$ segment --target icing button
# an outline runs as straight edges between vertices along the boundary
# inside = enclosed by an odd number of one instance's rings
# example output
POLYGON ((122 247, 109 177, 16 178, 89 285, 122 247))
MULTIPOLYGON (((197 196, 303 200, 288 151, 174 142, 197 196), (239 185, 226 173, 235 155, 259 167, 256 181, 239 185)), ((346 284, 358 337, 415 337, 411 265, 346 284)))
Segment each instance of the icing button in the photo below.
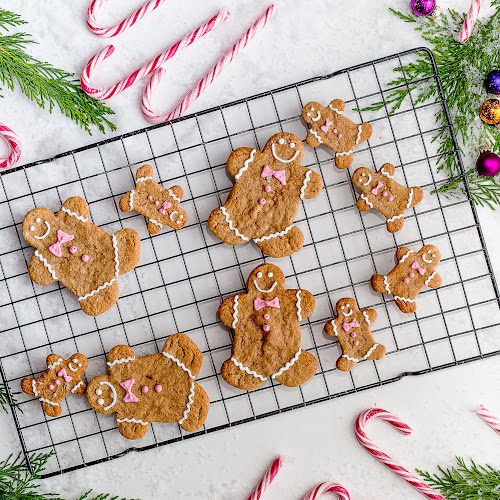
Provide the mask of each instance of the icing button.
POLYGON ((355 347, 359 346, 359 341, 357 340, 355 340, 353 344, 355 345, 353 346, 357 346, 355 347))
POLYGON ((264 313, 264 318, 265 320, 269 320, 270 319, 270 315, 266 313, 265 315, 264 313))
POLYGON ((153 197, 150 195, 147 197, 148 201, 152 201, 153 197))
POLYGON ((149 389, 147 386, 143 386, 141 389, 141 392, 145 394, 146 393, 150 390, 149 389))
POLYGON ((157 393, 160 393, 162 390, 162 386, 159 384, 157 384, 154 389, 157 393))
POLYGON ((409 276, 411 277, 409 278, 414 278, 415 275, 412 271, 409 276))
POLYGON ((269 332, 270 330, 270 326, 266 324, 266 326, 265 324, 262 328, 264 332, 269 332))
POLYGON ((392 196, 391 195, 388 199, 389 203, 390 202, 394 201, 394 197, 392 196))
POLYGON ((156 206, 159 206, 160 205, 160 201, 158 200, 156 200, 155 203, 156 206))
POLYGON ((338 134, 338 138, 341 139, 343 137, 342 134, 338 134))
POLYGON ((271 192, 272 188, 270 187, 272 186, 266 185, 264 189, 267 193, 271 192))
POLYGON ((258 203, 261 205, 263 205, 267 202, 266 201, 264 198, 260 198, 262 199, 259 199, 258 203))
POLYGON ((381 194, 385 197, 389 196, 388 195, 388 192, 386 191, 385 191, 381 194))
POLYGON ((75 254, 77 251, 77 247, 73 245, 69 248, 69 252, 72 254, 75 254))
POLYGON ((85 254, 83 256, 82 254, 81 260, 84 262, 88 262, 89 260, 89 256, 85 254))
POLYGON ((409 278, 405 278, 404 281, 405 283, 409 283, 410 281, 410 279, 409 278))
POLYGON ((55 383, 56 385, 60 385, 61 383, 62 382, 58 379, 56 379, 55 383))
POLYGON ((49 390, 54 390, 55 388, 56 387, 52 384, 51 384, 48 386, 49 390))
POLYGON ((356 334, 353 330, 353 332, 351 332, 350 336, 353 338, 357 337, 356 336, 356 334))

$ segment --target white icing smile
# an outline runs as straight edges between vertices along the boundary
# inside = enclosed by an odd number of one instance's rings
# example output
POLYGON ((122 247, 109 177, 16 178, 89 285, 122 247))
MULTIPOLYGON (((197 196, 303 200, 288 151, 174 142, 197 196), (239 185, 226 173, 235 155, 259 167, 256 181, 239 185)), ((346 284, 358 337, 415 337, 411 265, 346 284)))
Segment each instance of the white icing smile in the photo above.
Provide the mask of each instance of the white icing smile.
MULTIPOLYGON (((345 313, 347 312, 342 311, 342 314, 347 317, 351 316, 353 314, 353 310, 351 309, 349 309, 349 312, 345 313)), ((345 306, 341 306, 341 309, 344 309, 345 306)))
MULTIPOLYGON (((34 235, 34 238, 38 240, 42 240, 46 238, 49 234, 51 229, 50 225, 48 221, 44 221, 45 224, 47 229, 46 228, 46 232, 41 236, 34 235)), ((35 230, 34 226, 31 226, 29 230, 33 232, 35 230)))
POLYGON ((282 158, 276 153, 275 145, 273 142, 272 147, 272 153, 275 159, 282 163, 288 164, 289 163, 293 163, 291 162, 295 161, 299 154, 299 151, 296 151, 294 155, 291 159, 287 160, 286 160, 282 158))
POLYGON ((316 122, 320 120, 321 118, 321 114, 318 110, 317 115, 315 118, 312 118, 313 121, 316 122))
POLYGON ((434 261, 433 260, 432 258, 429 260, 426 259, 426 255, 424 254, 422 257, 422 259, 425 263, 430 264, 434 261))
POLYGON ((262 293, 270 293, 273 291, 277 284, 276 280, 269 289, 263 289, 259 287, 256 281, 257 280, 253 280, 254 285, 257 289, 259 291, 262 293))
POLYGON ((362 182, 364 174, 360 177, 359 181, 363 186, 367 186, 372 182, 372 178, 371 174, 366 174, 368 175, 368 179, 366 183, 364 183, 362 182))
POLYGON ((70 361, 68 364, 68 368, 73 372, 77 372, 78 370, 78 368, 73 368, 72 364, 71 363, 70 361))
MULTIPOLYGON (((117 399, 117 394, 115 389, 111 383, 104 381, 99 383, 101 384, 99 385, 107 385, 111 390, 112 397, 112 401, 110 405, 103 408, 105 412, 115 406, 117 399)), ((97 402, 100 403, 101 399, 97 402)), ((102 401, 102 404, 104 404, 104 401, 102 401)))

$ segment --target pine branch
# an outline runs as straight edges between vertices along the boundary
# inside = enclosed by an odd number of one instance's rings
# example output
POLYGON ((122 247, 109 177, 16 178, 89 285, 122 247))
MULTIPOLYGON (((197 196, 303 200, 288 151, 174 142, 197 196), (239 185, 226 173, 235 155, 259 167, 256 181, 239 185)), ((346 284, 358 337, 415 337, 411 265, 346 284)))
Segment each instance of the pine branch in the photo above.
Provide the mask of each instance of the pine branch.
MULTIPOLYGON (((459 152, 472 157, 477 156, 480 145, 486 144, 493 150, 500 151, 500 132, 498 128, 486 125, 478 117, 479 106, 486 98, 486 93, 483 88, 484 75, 493 69, 500 67, 500 42, 498 36, 500 29, 500 0, 493 0, 492 4, 496 9, 493 15, 485 22, 478 21, 473 35, 466 44, 462 45, 456 42, 455 37, 462 25, 464 16, 451 8, 436 20, 431 17, 421 19, 414 16, 409 16, 392 8, 389 10, 403 21, 414 25, 414 29, 420 32, 423 39, 431 44, 442 83, 446 101, 452 116, 453 125, 459 141, 459 152)), ((478 176, 472 167, 464 176, 454 153, 454 145, 447 128, 447 120, 444 111, 440 110, 436 115, 436 122, 443 128, 434 136, 433 141, 438 142, 438 169, 447 171, 450 181, 436 191, 453 196, 465 193, 464 178, 468 179, 472 201, 481 206, 488 206, 493 209, 500 204, 500 185, 497 179, 478 176)), ((417 60, 402 67, 397 67, 393 70, 400 75, 387 85, 393 89, 382 99, 363 110, 374 111, 387 107, 388 112, 392 114, 399 110, 411 94, 415 105, 436 101, 440 98, 437 86, 432 84, 435 77, 434 67, 428 57, 422 55, 417 60)))
POLYGON ((500 470, 496 470, 490 466, 484 466, 478 465, 471 459, 471 466, 467 466, 463 458, 456 457, 457 466, 450 469, 444 469, 438 466, 439 475, 423 471, 417 469, 417 471, 430 486, 437 489, 449 500, 498 500, 500 497, 500 470))
POLYGON ((16 408, 20 411, 23 412, 22 408, 18 404, 17 399, 16 401, 15 395, 20 393, 15 393, 10 395, 10 402, 9 400, 9 396, 7 387, 4 384, 0 383, 0 408, 8 414, 8 405, 10 404, 16 408))
MULTIPOLYGON (((91 135, 91 127, 96 126, 102 133, 108 128, 113 131, 117 128, 108 120, 108 116, 114 114, 112 110, 101 102, 95 100, 86 95, 81 89, 71 73, 56 68, 29 55, 26 51, 27 47, 35 42, 28 33, 18 32, 19 33, 0 35, 0 98, 1 96, 1 86, 13 91, 17 84, 23 94, 42 108, 47 108, 51 113, 56 106, 66 116, 73 120, 91 135)), ((0 9, 0 29, 6 30, 10 27, 26 24, 17 14, 0 9)))

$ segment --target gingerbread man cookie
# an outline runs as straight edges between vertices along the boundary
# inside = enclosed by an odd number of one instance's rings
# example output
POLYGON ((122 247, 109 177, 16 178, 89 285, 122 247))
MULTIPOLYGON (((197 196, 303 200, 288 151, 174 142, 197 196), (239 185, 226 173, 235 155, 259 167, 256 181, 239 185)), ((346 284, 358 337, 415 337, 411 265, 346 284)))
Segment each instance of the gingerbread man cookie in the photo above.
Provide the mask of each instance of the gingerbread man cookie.
POLYGON ((304 145, 298 137, 289 133, 279 133, 270 138, 263 151, 247 148, 239 148, 231 154, 228 160, 228 171, 235 178, 235 183, 225 204, 212 212, 208 220, 209 227, 220 240, 231 245, 237 245, 254 240, 264 254, 273 257, 284 257, 300 250, 304 243, 303 233, 294 223, 301 200, 314 198, 320 193, 323 183, 320 175, 300 165, 304 155, 304 145))
POLYGON ((314 296, 306 290, 285 289, 285 277, 280 268, 271 264, 264 264, 253 270, 248 277, 246 294, 240 294, 225 299, 220 306, 218 312, 223 324, 233 329, 234 337, 231 358, 222 365, 221 374, 226 382, 235 387, 245 390, 251 390, 260 386, 270 377, 289 387, 295 387, 304 383, 314 375, 317 369, 317 360, 311 353, 301 350, 301 335, 300 322, 311 315, 315 307, 314 296))
POLYGON ((372 134, 372 124, 357 124, 353 122, 344 115, 345 103, 339 99, 335 99, 326 108, 316 102, 310 102, 302 109, 302 117, 308 126, 308 132, 306 140, 307 144, 314 148, 324 144, 335 153, 335 164, 337 168, 342 169, 348 168, 353 162, 354 147, 368 140, 372 134))
POLYGON ((47 208, 38 208, 31 211, 25 216, 22 226, 23 234, 27 242, 36 249, 28 265, 29 275, 34 282, 44 287, 58 280, 70 291, 77 296, 82 310, 88 315, 96 316, 108 310, 118 301, 119 293, 117 277, 134 269, 138 263, 140 254, 140 239, 138 234, 130 229, 123 229, 111 235, 89 221, 90 213, 88 203, 80 197, 72 197, 65 201, 60 211, 55 214, 47 208))
POLYGON ((362 193, 356 204, 357 208, 361 211, 366 211, 374 208, 383 214, 387 221, 387 230, 392 233, 399 231, 404 226, 404 217, 405 211, 421 202, 424 196, 423 190, 419 187, 412 187, 408 188, 403 186, 394 180, 395 168, 391 163, 385 163, 378 172, 365 167, 359 168, 354 172, 352 179, 354 185, 360 189, 362 193))
POLYGON ((371 283, 374 290, 381 293, 393 295, 396 304, 403 313, 411 313, 417 310, 416 298, 425 286, 436 289, 440 287, 442 283, 442 277, 437 273, 436 269, 442 257, 438 248, 432 245, 426 245, 417 252, 413 251, 406 247, 401 247, 397 249, 396 256, 398 263, 389 274, 384 276, 377 274, 373 275, 371 279, 371 283))
POLYGON ((200 428, 206 420, 209 407, 209 398, 203 388, 194 381, 202 366, 202 353, 196 345, 186 334, 174 334, 168 338, 161 353, 136 358, 134 351, 129 346, 119 345, 112 348, 107 357, 108 375, 100 375, 90 381, 87 391, 87 397, 90 404, 97 412, 105 414, 115 413, 118 430, 126 439, 139 439, 146 434, 150 422, 177 423, 186 431, 194 431, 200 428))
POLYGON ((357 363, 366 359, 375 360, 382 359, 386 352, 386 350, 384 346, 375 342, 371 331, 370 326, 377 318, 377 314, 375 310, 371 309, 360 309, 356 301, 351 298, 343 298, 338 301, 336 305, 337 317, 328 322, 325 326, 325 330, 328 335, 337 337, 343 354, 337 361, 336 365, 339 370, 346 371, 352 370, 357 363))
POLYGON ((56 417, 62 414, 61 402, 71 393, 81 395, 85 394, 86 384, 82 377, 88 366, 88 361, 86 357, 78 353, 74 353, 67 361, 55 354, 51 354, 47 357, 46 361, 48 369, 38 378, 29 377, 21 379, 21 388, 26 394, 37 397, 40 401, 44 412, 49 416, 56 417))
POLYGON ((128 212, 134 210, 145 216, 148 220, 147 228, 149 233, 153 235, 158 234, 165 225, 175 229, 180 229, 185 226, 188 220, 187 213, 180 207, 180 203, 184 194, 182 187, 177 185, 167 189, 163 188, 160 184, 156 183, 153 176, 154 172, 150 165, 144 165, 137 170, 136 175, 136 188, 127 193, 120 199, 119 205, 121 212, 128 212))

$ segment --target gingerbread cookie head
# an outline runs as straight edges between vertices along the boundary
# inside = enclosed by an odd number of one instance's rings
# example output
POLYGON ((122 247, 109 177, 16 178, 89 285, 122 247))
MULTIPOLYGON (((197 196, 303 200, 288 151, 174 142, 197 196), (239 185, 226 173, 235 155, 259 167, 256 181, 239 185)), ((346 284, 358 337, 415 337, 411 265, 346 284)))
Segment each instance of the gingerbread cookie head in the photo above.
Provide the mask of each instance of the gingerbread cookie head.
POLYGON ((44 249, 48 250, 56 238, 58 229, 54 213, 45 208, 37 208, 30 211, 24 218, 22 225, 23 234, 27 242, 33 247, 40 250, 44 249))
POLYGON ((350 298, 343 298, 338 301, 336 305, 337 316, 342 319, 345 319, 345 321, 349 321, 349 318, 356 316, 359 310, 357 303, 354 299, 350 298))
POLYGON ((285 277, 280 268, 272 264, 263 264, 252 271, 249 276, 247 282, 247 288, 250 295, 258 296, 264 294, 272 294, 276 295, 281 293, 284 291, 285 281, 285 277))
POLYGON ((299 164, 304 157, 305 151, 304 145, 300 138, 293 134, 289 133, 280 133, 271 137, 266 144, 263 152, 270 151, 273 157, 280 165, 299 164))
POLYGON ((117 412, 115 406, 118 404, 118 395, 122 388, 115 386, 111 378, 107 375, 101 375, 91 380, 87 389, 87 397, 90 404, 98 413, 109 414, 117 412))
POLYGON ((436 246, 432 245, 425 245, 417 254, 426 266, 428 266, 433 270, 440 262, 442 258, 441 252, 436 246))
MULTIPOLYGON (((368 188, 372 189, 373 179, 373 173, 374 173, 371 169, 364 167, 360 167, 354 172, 352 179, 353 184, 358 188, 363 191, 364 189, 368 188)), ((380 195, 383 194, 381 190, 380 195)))
POLYGON ((302 112, 302 117, 305 122, 311 126, 317 124, 322 125, 325 120, 324 118, 325 114, 325 108, 318 102, 313 101, 308 103, 304 106, 302 112))

